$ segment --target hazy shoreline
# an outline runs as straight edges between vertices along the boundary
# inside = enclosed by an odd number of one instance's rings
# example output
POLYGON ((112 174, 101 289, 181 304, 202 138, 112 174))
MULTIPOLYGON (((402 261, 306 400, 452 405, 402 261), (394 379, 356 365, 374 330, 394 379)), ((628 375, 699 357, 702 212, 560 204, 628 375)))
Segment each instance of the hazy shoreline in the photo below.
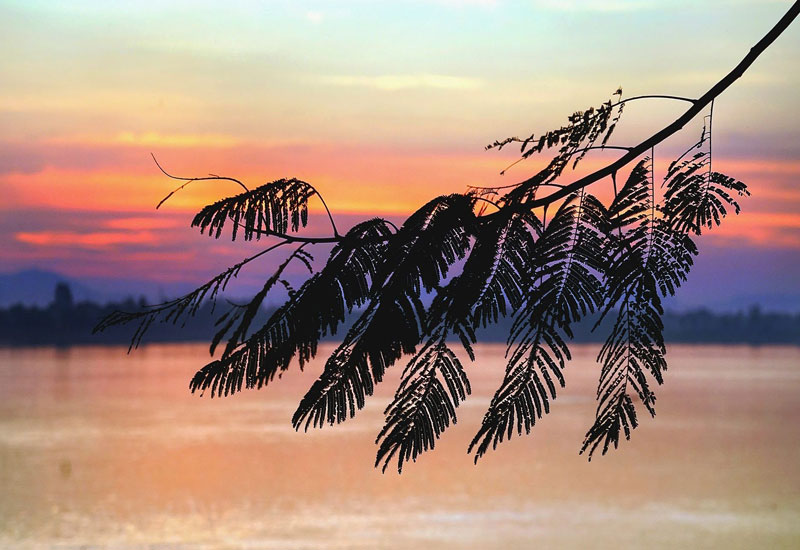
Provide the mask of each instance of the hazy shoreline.
MULTIPOLYGON (((99 333, 92 333, 99 321, 116 311, 136 312, 150 309, 143 299, 100 304, 89 301, 75 302, 69 285, 61 283, 56 286, 53 302, 44 307, 17 304, 7 308, 0 308, 0 347, 22 347, 48 345, 64 346, 100 344, 109 345, 129 344, 138 324, 133 322, 125 326, 113 326, 99 333)), ((664 340, 668 343, 732 344, 762 345, 771 344, 800 345, 800 313, 764 312, 754 305, 747 310, 734 313, 717 313, 704 309, 681 312, 667 311, 662 315, 664 340)), ((148 330, 141 343, 210 342, 219 328, 214 321, 228 309, 219 300, 216 305, 211 302, 204 302, 191 317, 172 319, 178 322, 154 323, 148 330)), ((614 316, 613 311, 595 328, 597 314, 572 325, 573 342, 603 342, 612 329, 614 316)), ((504 342, 511 331, 512 319, 505 316, 495 324, 476 330, 479 342, 491 343, 504 342)), ((323 336, 322 341, 340 341, 359 312, 352 312, 338 328, 337 334, 323 336)), ((264 324, 274 312, 275 308, 262 308, 253 320, 253 328, 264 324)))
MULTIPOLYGON (((102 333, 93 334, 92 330, 102 318, 116 310, 135 311, 142 305, 130 300, 126 302, 101 305, 85 302, 67 306, 53 304, 44 308, 17 305, 0 311, 0 347, 13 348, 48 346, 63 347, 101 345, 112 346, 129 345, 137 324, 114 327, 102 333)), ((755 307, 746 312, 720 314, 701 309, 682 313, 666 311, 662 318, 664 325, 664 338, 667 343, 747 345, 751 346, 774 345, 800 346, 800 314, 763 312, 755 307)), ((214 322, 221 312, 221 307, 213 314, 211 304, 206 304, 184 324, 161 323, 151 326, 140 344, 161 343, 197 343, 210 342, 216 330, 214 322)), ((575 343, 603 342, 612 326, 613 318, 612 313, 593 331, 594 319, 590 318, 572 326, 575 343)), ((511 328, 511 318, 501 318, 498 323, 477 331, 478 342, 504 343, 511 328)), ((354 319, 352 314, 336 334, 323 337, 323 341, 340 341, 354 319)), ((274 310, 263 309, 255 318, 253 326, 261 326, 274 310)))

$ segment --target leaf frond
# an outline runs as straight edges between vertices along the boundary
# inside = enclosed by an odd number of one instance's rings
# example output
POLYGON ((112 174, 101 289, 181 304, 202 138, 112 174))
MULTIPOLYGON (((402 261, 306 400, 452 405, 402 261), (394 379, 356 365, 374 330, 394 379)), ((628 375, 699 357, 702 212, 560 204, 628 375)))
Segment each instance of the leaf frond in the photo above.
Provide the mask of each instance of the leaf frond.
POLYGON ((556 381, 562 388, 565 382, 563 371, 571 355, 564 338, 571 335, 570 324, 595 311, 601 300, 601 285, 594 272, 595 264, 594 255, 601 242, 601 228, 605 226, 605 208, 592 196, 581 193, 568 197, 537 241, 531 261, 535 266, 524 301, 518 310, 509 338, 510 357, 503 382, 493 398, 479 430, 469 446, 476 462, 491 448, 516 434, 529 433, 536 421, 550 411, 550 402, 556 398, 556 381))
POLYGON ((354 226, 332 250, 326 265, 291 295, 286 303, 275 311, 265 324, 237 348, 222 358, 208 364, 196 373, 190 384, 192 392, 210 390, 212 396, 228 395, 245 388, 262 387, 279 373, 288 369, 292 359, 297 356, 301 367, 316 354, 318 341, 327 334, 335 334, 340 323, 344 321, 346 314, 363 305, 367 300, 371 283, 384 260, 386 240, 391 234, 390 226, 384 219, 376 218, 354 226))
POLYGON ((142 311, 134 312, 116 311, 101 320, 93 329, 93 333, 101 332, 113 326, 124 325, 135 322, 139 323, 132 337, 128 351, 138 348, 144 336, 150 327, 157 322, 177 324, 179 322, 185 322, 187 318, 196 315, 203 302, 207 300, 214 304, 220 292, 224 291, 231 280, 237 277, 242 268, 248 263, 285 244, 282 242, 268 248, 234 265, 193 291, 179 298, 155 305, 145 307, 142 311))
POLYGON ((397 469, 401 474, 404 463, 410 460, 415 461, 420 454, 435 447, 436 441, 444 430, 457 421, 456 408, 471 391, 469 382, 459 359, 447 344, 443 336, 431 340, 416 353, 404 371, 402 381, 391 404, 386 409, 386 423, 375 441, 379 445, 375 465, 381 465, 384 472, 392 460, 396 459, 397 469))
POLYGON ((374 279, 370 293, 370 303, 327 362, 322 374, 303 398, 293 418, 295 428, 319 427, 344 421, 365 405, 365 398, 374 392, 374 384, 381 381, 385 370, 405 354, 414 352, 425 335, 425 309, 420 299, 422 289, 429 292, 438 288, 440 281, 446 276, 451 265, 464 257, 470 247, 470 235, 475 219, 473 210, 474 200, 468 195, 448 195, 434 199, 411 215, 387 244, 386 260, 374 279))
POLYGON ((231 239, 235 240, 241 228, 243 240, 260 239, 262 235, 286 234, 290 231, 295 232, 308 224, 308 202, 310 198, 319 194, 313 186, 303 181, 293 178, 276 180, 240 194, 219 201, 205 207, 193 218, 192 227, 199 227, 202 233, 207 232, 209 236, 219 239, 226 224, 231 222, 231 239))

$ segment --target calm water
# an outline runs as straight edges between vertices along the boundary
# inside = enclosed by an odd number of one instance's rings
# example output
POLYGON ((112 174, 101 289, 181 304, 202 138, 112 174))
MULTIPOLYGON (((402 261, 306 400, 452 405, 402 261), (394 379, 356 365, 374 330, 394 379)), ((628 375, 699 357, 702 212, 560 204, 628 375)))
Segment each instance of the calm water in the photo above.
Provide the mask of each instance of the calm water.
POLYGON ((206 360, 204 345, 154 345, 127 357, 123 348, 0 350, 0 548, 307 549, 311 548, 800 548, 800 350, 795 348, 671 347, 667 385, 659 392, 657 419, 646 419, 619 451, 589 463, 576 453, 594 412, 595 346, 578 347, 568 371, 568 387, 530 437, 514 439, 474 466, 465 449, 502 374, 502 347, 481 346, 478 363, 470 368, 474 394, 461 409, 459 424, 402 476, 373 470, 374 441, 399 368, 357 418, 339 427, 297 435, 290 427, 290 414, 321 365, 279 381, 270 388, 221 399, 200 398, 187 393, 189 376, 206 360))

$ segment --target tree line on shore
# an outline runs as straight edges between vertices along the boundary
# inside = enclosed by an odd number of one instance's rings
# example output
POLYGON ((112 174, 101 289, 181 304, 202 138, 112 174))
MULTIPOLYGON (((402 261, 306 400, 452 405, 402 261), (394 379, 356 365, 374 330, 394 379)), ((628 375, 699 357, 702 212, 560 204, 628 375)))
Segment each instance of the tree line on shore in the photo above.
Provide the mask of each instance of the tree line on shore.
MULTIPOLYGON (((116 310, 137 311, 147 306, 143 298, 103 304, 86 301, 75 303, 68 285, 62 283, 56 286, 54 300, 47 307, 29 306, 18 304, 0 310, 0 346, 14 346, 104 344, 129 344, 134 327, 115 327, 94 335, 92 330, 99 320, 116 310)), ((766 344, 781 344, 800 345, 800 314, 765 312, 753 305, 749 310, 732 313, 718 313, 703 309, 684 312, 666 312, 663 317, 665 341, 677 343, 712 343, 757 345, 766 344)), ((220 311, 214 312, 209 302, 200 307, 197 315, 183 324, 161 323, 151 328, 144 342, 163 342, 210 341, 216 331, 215 320, 220 311)), ((576 342, 601 342, 608 327, 601 326, 593 331, 594 319, 588 319, 575 327, 574 334, 576 342)), ((508 321, 485 328, 482 341, 504 342, 508 331, 508 321)), ((264 309, 252 325, 269 318, 270 310, 264 309)))

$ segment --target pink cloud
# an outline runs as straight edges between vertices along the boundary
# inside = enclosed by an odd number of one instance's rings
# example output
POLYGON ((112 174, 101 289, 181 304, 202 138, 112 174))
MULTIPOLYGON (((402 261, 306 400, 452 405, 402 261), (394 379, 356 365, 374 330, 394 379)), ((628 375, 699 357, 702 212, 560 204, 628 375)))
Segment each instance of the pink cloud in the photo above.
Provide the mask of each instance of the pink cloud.
POLYGON ((148 231, 126 232, 103 232, 79 233, 68 231, 43 231, 39 232, 18 232, 13 237, 20 242, 40 246, 51 247, 56 246, 61 247, 65 246, 83 248, 110 248, 116 245, 145 244, 156 244, 158 240, 154 234, 148 231))

